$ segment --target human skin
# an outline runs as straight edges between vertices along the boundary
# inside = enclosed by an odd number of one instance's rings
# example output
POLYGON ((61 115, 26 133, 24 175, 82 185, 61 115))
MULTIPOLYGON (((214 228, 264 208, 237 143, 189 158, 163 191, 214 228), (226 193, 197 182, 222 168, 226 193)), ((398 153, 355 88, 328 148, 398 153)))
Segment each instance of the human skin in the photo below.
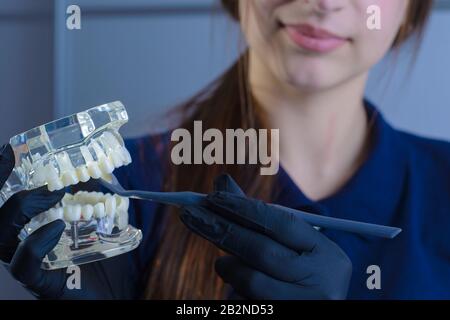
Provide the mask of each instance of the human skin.
POLYGON ((316 201, 335 193, 357 170, 366 158, 369 146, 367 117, 363 105, 364 91, 370 69, 389 51, 405 17, 410 0, 248 0, 240 2, 240 14, 241 28, 249 46, 250 65, 249 76, 253 95, 268 114, 271 128, 280 128, 280 160, 284 168, 307 196, 316 201), (288 32, 303 24, 326 30, 343 41, 336 49, 325 52, 317 52, 300 46, 288 32), (368 6, 379 6, 381 14, 381 30, 370 30, 366 25, 370 16, 367 12, 368 6))

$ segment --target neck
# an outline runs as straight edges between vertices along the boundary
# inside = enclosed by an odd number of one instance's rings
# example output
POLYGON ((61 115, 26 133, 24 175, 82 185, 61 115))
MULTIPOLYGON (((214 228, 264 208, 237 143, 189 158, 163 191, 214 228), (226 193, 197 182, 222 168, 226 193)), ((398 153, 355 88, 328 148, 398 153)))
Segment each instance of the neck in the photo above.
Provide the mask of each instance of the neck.
POLYGON ((250 62, 250 81, 253 95, 266 113, 270 128, 280 128, 280 161, 284 168, 307 196, 314 200, 321 199, 334 193, 353 175, 365 158, 368 145, 367 133, 368 129, 367 118, 363 102, 364 90, 367 78, 366 74, 325 90, 313 90, 303 91, 279 82, 263 64, 259 62, 257 58, 251 56, 250 62))

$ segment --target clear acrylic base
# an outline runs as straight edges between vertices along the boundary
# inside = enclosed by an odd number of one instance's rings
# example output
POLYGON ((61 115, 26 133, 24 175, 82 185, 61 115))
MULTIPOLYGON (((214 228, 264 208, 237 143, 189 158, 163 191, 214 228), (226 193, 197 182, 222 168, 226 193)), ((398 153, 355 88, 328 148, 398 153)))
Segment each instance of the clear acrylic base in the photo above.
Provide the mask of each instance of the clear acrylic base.
POLYGON ((119 255, 130 251, 134 249, 139 245, 142 238, 142 232, 130 225, 126 228, 117 234, 108 235, 104 235, 93 232, 79 236, 80 240, 78 248, 74 248, 71 238, 70 230, 66 230, 58 244, 44 259, 42 263, 42 268, 48 270, 64 268, 74 265, 80 265, 105 259, 119 255))
MULTIPOLYGON (((80 222, 76 225, 66 224, 67 226, 62 235, 58 243, 55 247, 43 260, 41 267, 46 270, 50 270, 66 268, 72 265, 81 265, 109 258, 131 251, 138 247, 142 239, 142 232, 130 225, 121 230, 115 229, 109 234, 98 232, 98 223, 94 220, 92 221, 80 222), (76 244, 74 241, 73 232, 76 231, 76 244)), ((21 232, 19 238, 22 240, 38 228, 33 228, 26 226, 21 232)))

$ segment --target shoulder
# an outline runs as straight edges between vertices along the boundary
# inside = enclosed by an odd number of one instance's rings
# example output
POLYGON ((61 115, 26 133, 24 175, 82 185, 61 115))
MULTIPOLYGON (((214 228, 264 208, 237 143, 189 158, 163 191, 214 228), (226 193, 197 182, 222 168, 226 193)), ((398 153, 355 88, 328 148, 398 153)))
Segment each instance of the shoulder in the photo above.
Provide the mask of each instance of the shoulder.
MULTIPOLYGON (((375 136, 382 148, 384 154, 389 154, 389 157, 385 157, 383 160, 391 159, 399 160, 397 159, 405 160, 410 167, 419 166, 417 167, 426 166, 431 170, 435 170, 440 171, 444 170, 447 175, 450 171, 450 142, 443 139, 436 139, 423 136, 416 134, 397 128, 390 123, 379 110, 376 106, 366 99, 365 103, 368 114, 374 120, 375 136)), ((403 161, 401 164, 404 165, 403 161)))
POLYGON ((443 219, 450 224, 450 215, 448 214, 450 210, 450 143, 440 139, 429 138, 402 131, 398 131, 398 137, 401 143, 397 145, 401 151, 406 155, 402 157, 405 161, 405 177, 407 197, 416 209, 427 213, 428 218, 434 217, 437 219, 443 219))
POLYGON ((450 174, 450 142, 440 139, 435 139, 417 135, 405 131, 397 130, 398 139, 401 143, 404 152, 406 152, 409 163, 413 166, 415 166, 427 168, 427 172, 439 171, 447 176, 450 174))
POLYGON ((428 138, 405 132, 398 131, 398 135, 407 154, 407 163, 405 191, 404 198, 407 204, 403 207, 408 216, 408 225, 404 227, 405 231, 417 231, 413 236, 418 237, 418 241, 428 253, 440 256, 443 254, 447 256, 450 251, 448 228, 450 220, 450 143, 444 140, 428 138))

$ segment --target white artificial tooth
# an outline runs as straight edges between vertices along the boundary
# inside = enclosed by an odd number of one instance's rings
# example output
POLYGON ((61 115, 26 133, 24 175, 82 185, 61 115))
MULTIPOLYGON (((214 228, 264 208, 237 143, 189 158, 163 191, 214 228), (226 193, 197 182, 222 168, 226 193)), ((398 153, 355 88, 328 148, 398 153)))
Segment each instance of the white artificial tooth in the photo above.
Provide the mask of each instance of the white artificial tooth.
POLYGON ((62 220, 64 217, 63 209, 61 208, 51 208, 48 212, 48 218, 50 222, 60 219, 62 220))
POLYGON ((115 168, 118 168, 124 165, 124 163, 121 157, 116 150, 111 150, 108 155, 108 157, 113 164, 115 168))
POLYGON ((108 158, 113 164, 115 168, 119 168, 119 167, 123 166, 123 162, 122 158, 119 153, 119 151, 122 146, 121 144, 114 135, 110 132, 105 132, 101 137, 102 144, 104 145, 107 150, 107 154, 108 158))
POLYGON ((128 212, 118 211, 115 217, 115 223, 119 229, 120 230, 124 230, 128 225, 128 212))
POLYGON ((80 204, 85 202, 84 200, 85 196, 85 192, 81 191, 77 192, 73 197, 73 199, 75 203, 79 203, 80 204))
POLYGON ((39 186, 45 183, 46 179, 45 169, 42 163, 39 163, 34 169, 35 171, 33 177, 33 183, 37 186, 39 186))
POLYGON ((115 168, 112 162, 105 156, 101 156, 99 159, 99 167, 103 174, 111 174, 114 170, 115 168))
POLYGON ((63 171, 73 167, 72 163, 71 163, 69 155, 68 156, 67 152, 63 152, 56 155, 56 159, 60 169, 60 171, 63 171))
POLYGON ((94 161, 92 154, 90 152, 88 147, 86 146, 81 146, 80 149, 80 151, 84 159, 86 164, 94 161))
POLYGON ((83 191, 81 194, 81 201, 85 204, 90 204, 91 196, 91 194, 92 192, 83 191))
POLYGON ((79 221, 81 218, 81 206, 79 205, 70 205, 63 207, 64 215, 64 219, 68 222, 72 222, 79 221))
POLYGON ((129 198, 123 197, 116 195, 114 195, 116 202, 117 211, 128 212, 129 206, 129 198))
POLYGON ((95 218, 102 218, 106 216, 105 209, 105 205, 102 203, 98 203, 94 205, 94 212, 95 218))
POLYGON ((96 192, 91 192, 86 195, 86 203, 93 205, 97 204, 99 202, 98 199, 98 195, 97 197, 96 192))
POLYGON ((77 176, 80 181, 83 182, 87 182, 91 178, 88 171, 87 167, 83 165, 77 168, 76 169, 77 176))
POLYGON ((73 166, 69 156, 67 152, 61 152, 63 153, 59 153, 56 157, 60 170, 60 176, 61 180, 65 187, 79 183, 79 179, 78 178, 74 167, 73 166))
POLYGON ((67 205, 63 206, 63 211, 64 219, 68 221, 69 221, 69 220, 72 215, 72 206, 70 205, 67 205))
POLYGON ((101 192, 96 192, 95 191, 96 203, 100 202, 104 203, 106 200, 106 196, 108 196, 101 192))
POLYGON ((63 206, 70 205, 74 203, 74 196, 71 194, 67 193, 66 192, 64 196, 61 201, 61 202, 63 206))
POLYGON ((50 163, 46 165, 45 165, 44 169, 45 177, 46 180, 51 180, 58 179, 59 177, 57 169, 50 163))
POLYGON ((94 207, 92 205, 88 204, 82 207, 82 215, 83 219, 87 221, 91 219, 94 213, 94 207))
POLYGON ((57 218, 62 220, 64 217, 63 207, 57 207, 59 208, 55 208, 55 217, 57 217, 57 218))
POLYGON ((61 180, 65 187, 72 185, 78 184, 79 182, 78 176, 77 175, 75 169, 69 169, 71 170, 64 171, 61 177, 61 180))
POLYGON ((85 204, 92 204, 92 199, 91 192, 85 192, 82 197, 82 202, 85 204))
POLYGON ((76 222, 77 221, 81 219, 81 207, 82 209, 81 205, 77 204, 73 206, 73 211, 72 209, 73 216, 76 222))
POLYGON ((60 190, 64 188, 64 186, 58 175, 58 171, 57 170, 53 165, 49 163, 44 167, 45 177, 45 181, 47 182, 49 191, 51 191, 60 190))
POLYGON ((97 195, 96 197, 96 192, 89 192, 86 196, 86 203, 89 204, 94 205, 99 202, 98 199, 97 195))
POLYGON ((72 200, 74 199, 74 195, 69 193, 65 193, 65 194, 63 198, 64 199, 72 200))
POLYGON ((131 163, 132 161, 131 156, 129 152, 125 147, 121 147, 119 150, 120 150, 120 154, 122 158, 123 162, 125 166, 131 163))
POLYGON ((60 179, 56 179, 58 180, 51 180, 47 181, 47 186, 49 191, 52 192, 58 190, 60 190, 64 188, 64 185, 60 179))
POLYGON ((105 211, 108 216, 114 216, 114 215, 116 211, 116 201, 114 197, 110 195, 109 194, 106 198, 105 203, 105 211))
POLYGON ((102 136, 104 139, 112 149, 116 149, 116 148, 121 146, 121 144, 118 140, 115 135, 108 131, 106 131, 102 136))
POLYGON ((103 149, 96 140, 92 140, 90 144, 90 146, 94 151, 97 157, 97 159, 99 159, 103 156, 107 157, 103 149))
POLYGON ((92 161, 87 164, 88 172, 91 177, 95 179, 99 179, 101 177, 102 173, 99 167, 97 162, 92 161))

